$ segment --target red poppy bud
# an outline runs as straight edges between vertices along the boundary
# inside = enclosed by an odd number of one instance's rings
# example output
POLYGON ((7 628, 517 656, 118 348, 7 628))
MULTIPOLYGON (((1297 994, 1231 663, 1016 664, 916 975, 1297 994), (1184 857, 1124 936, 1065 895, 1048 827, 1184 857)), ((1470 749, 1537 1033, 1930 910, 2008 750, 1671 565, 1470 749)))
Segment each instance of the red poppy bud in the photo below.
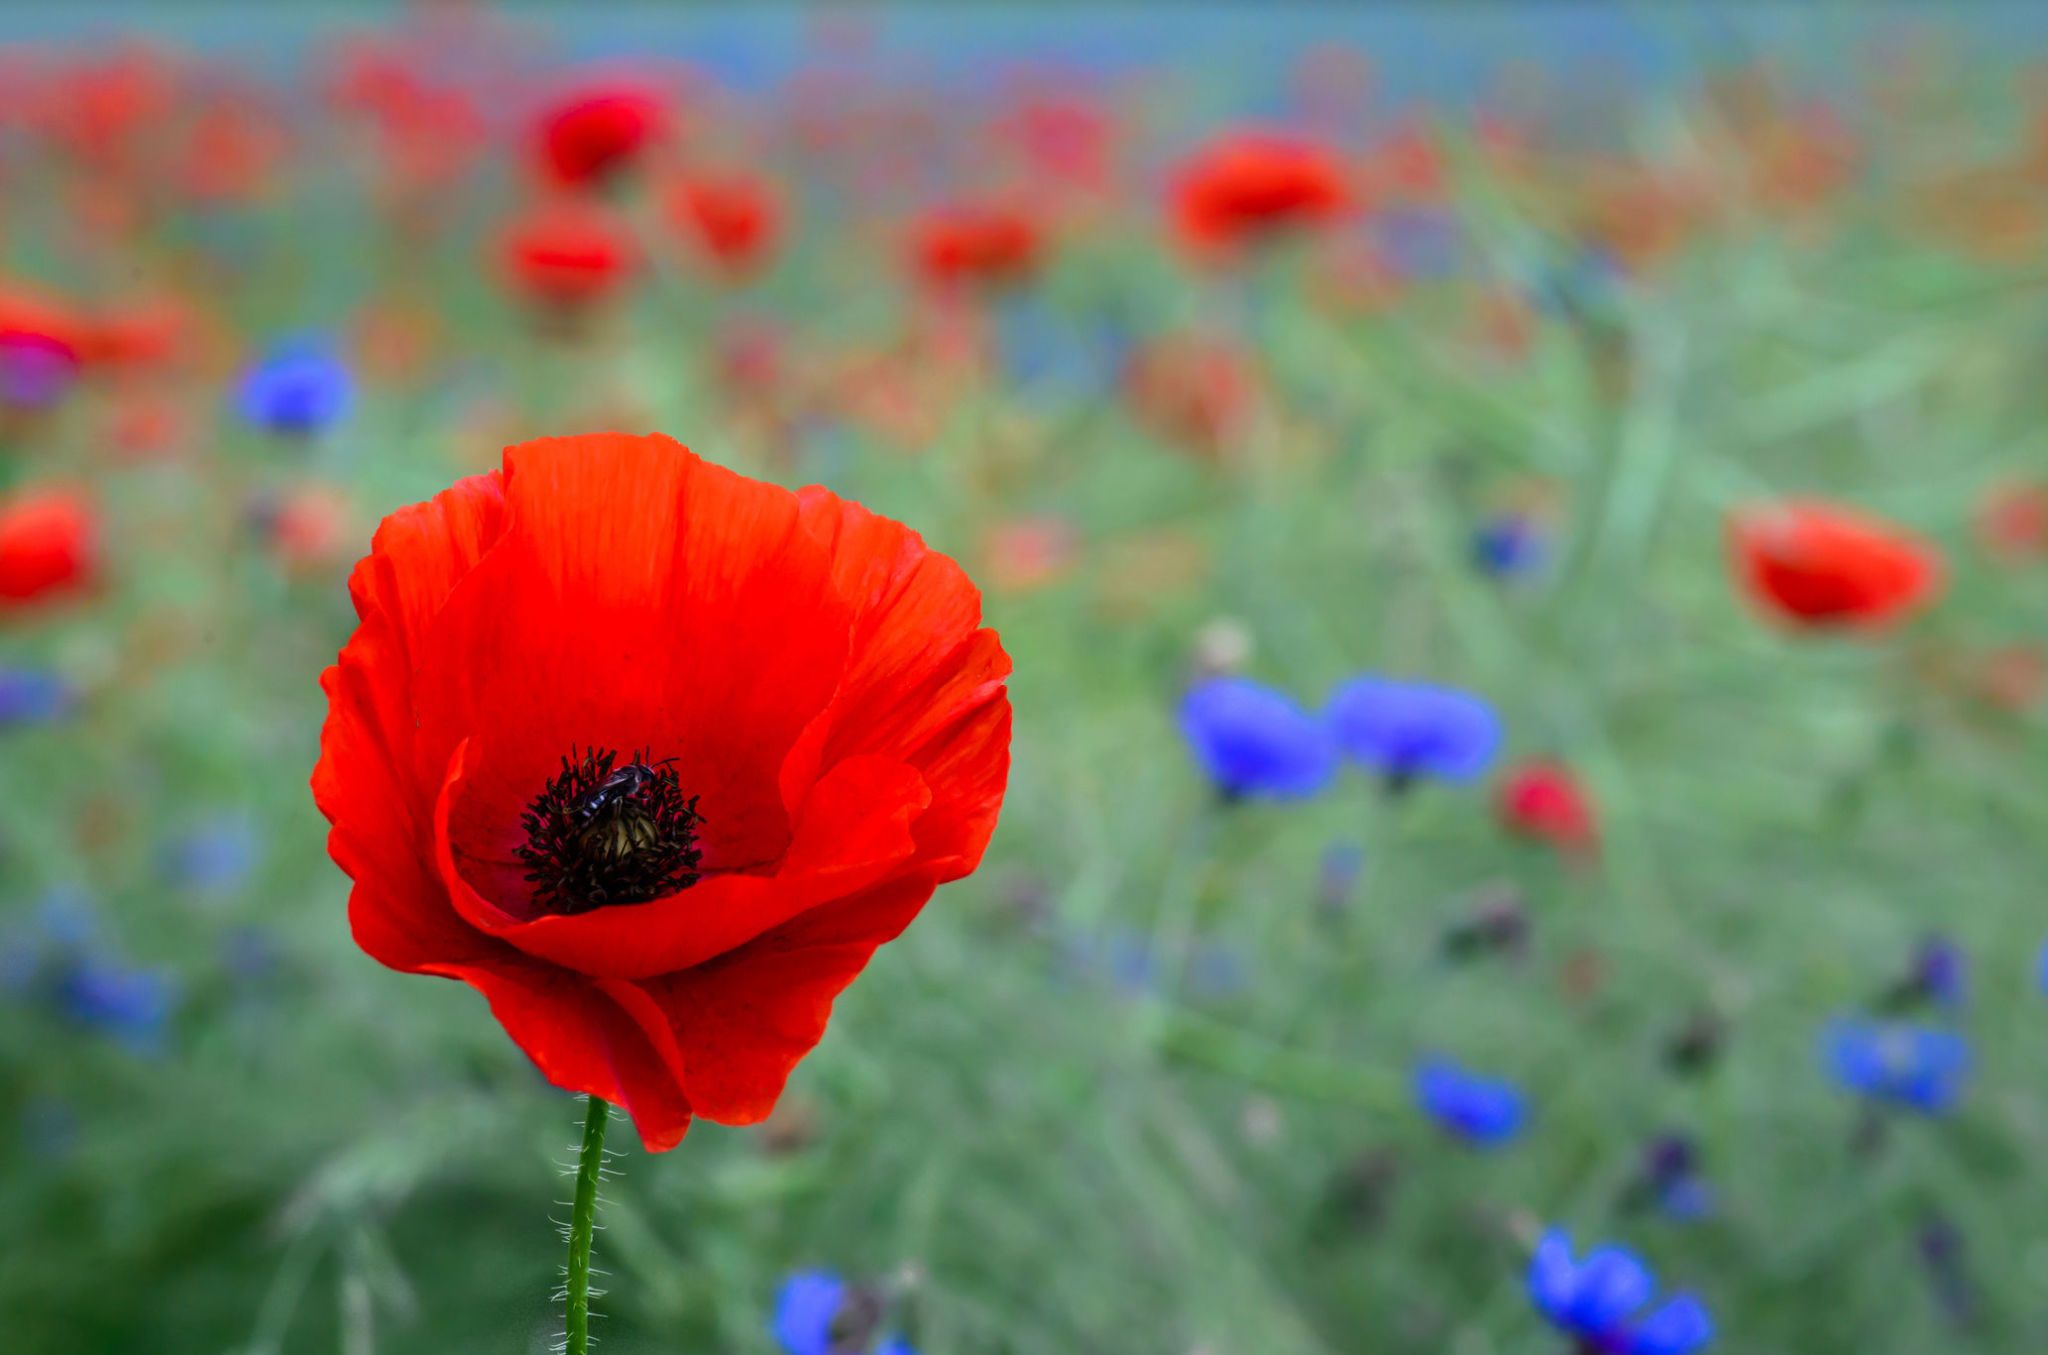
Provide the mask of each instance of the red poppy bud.
POLYGON ((1501 823, 1512 833, 1545 841, 1563 853, 1588 854, 1597 847, 1598 831, 1591 802, 1575 777, 1563 764, 1537 759, 1511 768, 1499 785, 1496 806, 1501 823))

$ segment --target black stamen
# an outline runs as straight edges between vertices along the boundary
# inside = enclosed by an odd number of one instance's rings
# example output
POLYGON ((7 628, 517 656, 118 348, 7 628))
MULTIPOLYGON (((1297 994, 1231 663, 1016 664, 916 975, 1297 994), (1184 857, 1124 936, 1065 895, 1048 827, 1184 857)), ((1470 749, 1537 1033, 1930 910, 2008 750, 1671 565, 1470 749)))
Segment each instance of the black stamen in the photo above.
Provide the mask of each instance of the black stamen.
POLYGON ((576 914, 607 906, 646 902, 694 885, 701 856, 696 834, 702 823, 695 796, 685 797, 672 765, 648 763, 644 750, 615 772, 616 752, 593 749, 580 755, 573 746, 559 773, 533 798, 521 820, 527 839, 514 853, 527 868, 535 905, 545 913, 576 914))

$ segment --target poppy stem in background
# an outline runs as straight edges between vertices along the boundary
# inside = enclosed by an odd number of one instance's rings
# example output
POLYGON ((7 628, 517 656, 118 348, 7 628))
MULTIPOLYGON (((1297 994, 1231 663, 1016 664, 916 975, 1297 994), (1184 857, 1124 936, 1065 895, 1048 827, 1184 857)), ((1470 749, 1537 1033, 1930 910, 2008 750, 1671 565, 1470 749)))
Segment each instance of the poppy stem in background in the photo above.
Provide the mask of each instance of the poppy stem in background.
POLYGON ((577 1173, 569 1235, 569 1252, 565 1289, 567 1309, 564 1355, 587 1355, 589 1343, 589 1307, 592 1245, 597 1203, 597 1191, 604 1155, 604 1140, 610 1112, 607 1101, 590 1095, 577 1173))

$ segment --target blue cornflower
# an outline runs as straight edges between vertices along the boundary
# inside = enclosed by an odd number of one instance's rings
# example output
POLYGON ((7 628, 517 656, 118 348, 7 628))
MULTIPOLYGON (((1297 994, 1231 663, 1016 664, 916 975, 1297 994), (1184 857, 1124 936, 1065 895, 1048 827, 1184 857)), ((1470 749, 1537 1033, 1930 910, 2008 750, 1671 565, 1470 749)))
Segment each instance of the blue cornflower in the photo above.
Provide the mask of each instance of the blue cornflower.
POLYGON ((53 977, 52 996, 57 1009, 73 1021, 102 1032, 138 1053, 151 1053, 161 1048, 164 1030, 172 1008, 174 992, 168 976, 158 971, 129 967, 101 954, 83 951, 69 956, 53 977))
POLYGON ((1525 1100, 1520 1090, 1510 1082, 1469 1073, 1448 1059, 1430 1058, 1417 1065, 1413 1080, 1413 1092, 1419 1108, 1447 1132, 1477 1147, 1496 1147, 1510 1141, 1519 1134, 1525 1119, 1525 1100))
POLYGON ((1340 685, 1330 697, 1326 714, 1341 751, 1385 776, 1391 787, 1401 788, 1424 776, 1455 782, 1468 781, 1483 772, 1499 749, 1502 732, 1499 718, 1485 701, 1467 691, 1363 675, 1340 685))
POLYGON ((1556 1327, 1602 1355, 1689 1355, 1710 1343, 1715 1330, 1705 1307, 1696 1297, 1682 1293, 1651 1307, 1656 1288, 1652 1272, 1638 1256, 1619 1246, 1596 1247, 1581 1260, 1574 1259, 1567 1234, 1554 1228, 1545 1233, 1532 1256, 1526 1278, 1532 1304, 1556 1327))
POLYGON ((253 827, 243 818, 231 815, 218 817, 164 844, 160 854, 162 871, 173 883, 202 892, 227 893, 238 887, 250 871, 257 857, 258 843, 253 827))
MULTIPOLYGON (((787 1355, 844 1355, 866 1349, 866 1343, 854 1332, 857 1344, 847 1346, 841 1338, 849 1333, 835 1330, 855 1293, 840 1276, 827 1271, 801 1271, 787 1277, 777 1295, 769 1333, 787 1355)), ((871 1355, 916 1355, 912 1347, 902 1337, 890 1335, 874 1346, 871 1355)))
POLYGON ((1540 524, 1526 514, 1506 513, 1487 519, 1474 533, 1472 547, 1474 561, 1480 570, 1499 579, 1526 576, 1541 568, 1548 556, 1548 542, 1540 524))
POLYGON ((239 392, 239 406, 242 416, 254 426, 275 433, 306 436, 320 433, 346 416, 354 400, 353 380, 346 366, 320 342, 301 339, 278 345, 243 376, 239 392))
POLYGON ((1823 1042, 1823 1056, 1830 1073, 1845 1088, 1878 1101, 1886 1102, 1932 1115, 1947 1112, 1961 1095, 1972 1063, 1968 1043, 1960 1034, 1931 1027, 1844 1019, 1829 1024, 1823 1042))
POLYGON ((18 725, 47 723, 61 717, 70 710, 74 699, 73 689, 61 675, 48 670, 14 667, 0 667, 0 729, 18 725))
POLYGON ((1255 796, 1298 797, 1312 795, 1325 787, 1336 770, 1336 752, 1327 729, 1284 694, 1242 677, 1213 677, 1194 684, 1183 698, 1179 713, 1181 729, 1203 769, 1227 797, 1255 796))

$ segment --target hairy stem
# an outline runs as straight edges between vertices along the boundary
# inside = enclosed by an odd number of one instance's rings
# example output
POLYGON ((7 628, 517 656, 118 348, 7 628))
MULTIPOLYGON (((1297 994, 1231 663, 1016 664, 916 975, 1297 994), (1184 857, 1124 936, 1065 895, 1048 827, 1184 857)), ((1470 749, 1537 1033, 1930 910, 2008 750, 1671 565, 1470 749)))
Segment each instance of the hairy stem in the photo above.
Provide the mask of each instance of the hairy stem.
POLYGON ((597 1191, 604 1154, 603 1145, 610 1112, 609 1103, 591 1095, 588 1105, 573 1201, 565 1291, 567 1305, 565 1355, 587 1355, 589 1344, 589 1307, 592 1245, 597 1203, 597 1191))

